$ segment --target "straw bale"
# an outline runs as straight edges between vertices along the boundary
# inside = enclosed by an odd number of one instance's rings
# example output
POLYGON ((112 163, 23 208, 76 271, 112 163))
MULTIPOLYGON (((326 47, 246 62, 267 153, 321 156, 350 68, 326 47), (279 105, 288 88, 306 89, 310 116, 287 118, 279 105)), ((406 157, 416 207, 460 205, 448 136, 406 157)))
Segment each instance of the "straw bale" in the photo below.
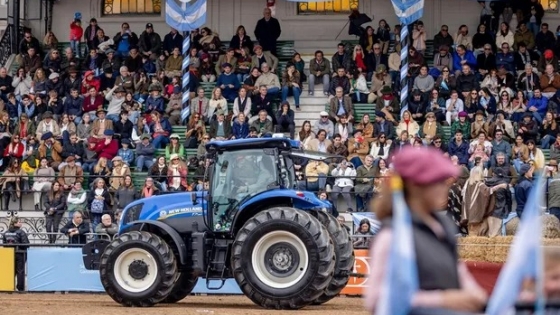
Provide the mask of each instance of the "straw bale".
POLYGON ((542 227, 543 237, 551 239, 556 238, 560 238, 560 221, 559 219, 553 215, 545 214, 542 217, 542 227))
POLYGON ((489 238, 485 237, 471 236, 458 238, 458 252, 459 256, 462 260, 469 261, 486 261, 486 252, 488 248, 487 243, 488 245, 489 238))
POLYGON ((509 249, 513 241, 513 236, 499 236, 491 238, 494 246, 488 249, 486 257, 486 261, 491 262, 498 263, 505 262, 509 253, 509 249))
POLYGON ((516 232, 520 221, 518 217, 515 217, 506 223, 506 236, 511 236, 515 235, 516 232))

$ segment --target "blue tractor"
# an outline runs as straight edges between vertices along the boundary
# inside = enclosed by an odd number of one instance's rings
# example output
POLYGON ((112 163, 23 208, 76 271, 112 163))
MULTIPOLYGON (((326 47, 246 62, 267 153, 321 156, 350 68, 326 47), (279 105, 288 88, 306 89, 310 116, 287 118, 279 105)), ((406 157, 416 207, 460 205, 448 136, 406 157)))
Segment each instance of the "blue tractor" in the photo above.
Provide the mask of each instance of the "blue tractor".
POLYGON ((335 297, 347 284, 354 262, 353 246, 347 230, 329 213, 330 204, 323 202, 312 193, 298 190, 294 167, 294 159, 328 159, 327 155, 311 154, 299 149, 299 144, 284 138, 261 138, 210 142, 207 146, 207 168, 204 180, 209 184, 205 191, 168 194, 136 200, 123 210, 118 236, 111 242, 100 240, 87 244, 83 250, 85 268, 99 270, 102 284, 109 295, 117 302, 126 306, 146 307, 161 303, 175 303, 186 297, 193 289, 199 278, 204 278, 209 289, 219 289, 227 279, 234 278, 244 294, 257 304, 265 308, 282 309, 299 309, 310 304, 321 304, 335 297), (211 286, 211 281, 222 285, 211 286))

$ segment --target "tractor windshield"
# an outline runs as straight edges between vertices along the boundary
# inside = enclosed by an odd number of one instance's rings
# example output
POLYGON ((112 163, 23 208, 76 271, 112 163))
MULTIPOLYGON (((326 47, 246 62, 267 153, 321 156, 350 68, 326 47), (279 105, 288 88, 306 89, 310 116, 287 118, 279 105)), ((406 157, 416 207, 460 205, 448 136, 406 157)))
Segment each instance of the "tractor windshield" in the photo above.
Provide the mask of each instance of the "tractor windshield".
POLYGON ((275 154, 262 149, 256 149, 252 150, 226 151, 217 154, 214 164, 214 169, 212 173, 211 192, 212 190, 212 206, 214 230, 228 230, 236 210, 241 201, 278 185, 279 179, 277 158, 275 154))

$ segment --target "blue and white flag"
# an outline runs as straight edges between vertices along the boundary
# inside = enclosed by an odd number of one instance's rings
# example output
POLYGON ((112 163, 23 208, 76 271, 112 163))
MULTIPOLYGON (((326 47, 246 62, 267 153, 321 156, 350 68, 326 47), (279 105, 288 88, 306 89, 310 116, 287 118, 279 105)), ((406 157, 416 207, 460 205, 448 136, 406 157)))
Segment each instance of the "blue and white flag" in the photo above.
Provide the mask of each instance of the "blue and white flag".
POLYGON ((413 22, 423 17, 424 0, 391 0, 396 14, 401 24, 409 25, 413 22))
POLYGON ((166 14, 166 23, 171 27, 179 31, 190 31, 203 26, 206 22, 207 4, 207 0, 197 0, 192 4, 187 5, 185 4, 181 8, 175 0, 166 0, 166 4, 165 8, 166 14))
POLYGON ((528 278, 535 279, 538 298, 536 302, 535 314, 542 314, 544 307, 544 301, 542 283, 542 271, 541 224, 540 207, 544 192, 545 183, 544 176, 540 176, 540 179, 535 181, 531 190, 523 212, 522 219, 511 248, 505 265, 500 273, 495 287, 489 301, 486 314, 491 315, 500 315, 505 313, 513 307, 519 295, 523 281, 528 278))
POLYGON ((181 112, 181 121, 185 121, 188 117, 190 114, 190 106, 187 106, 183 108, 181 112))
POLYGON ((413 240, 411 215, 404 199, 402 184, 402 180, 395 176, 391 178, 391 183, 393 195, 392 244, 389 257, 387 264, 387 270, 380 296, 375 312, 376 315, 407 315, 411 309, 411 305, 414 295, 418 290, 418 272, 416 262, 416 257, 413 240))

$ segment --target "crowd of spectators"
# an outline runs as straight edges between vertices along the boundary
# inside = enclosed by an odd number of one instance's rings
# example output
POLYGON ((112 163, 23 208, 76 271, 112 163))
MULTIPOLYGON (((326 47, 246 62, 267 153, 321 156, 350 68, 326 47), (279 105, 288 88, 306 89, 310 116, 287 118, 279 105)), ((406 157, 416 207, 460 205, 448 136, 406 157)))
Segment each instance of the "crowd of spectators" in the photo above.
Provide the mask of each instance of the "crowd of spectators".
MULTIPOLYGON (((556 162, 560 156, 560 134, 557 120, 560 101, 560 76, 558 69, 559 39, 542 20, 544 12, 537 0, 526 0, 513 3, 481 1, 480 25, 472 37, 466 25, 461 25, 453 35, 445 24, 433 37, 420 20, 411 25, 408 83, 410 95, 405 107, 399 102, 400 78, 400 26, 390 27, 385 20, 379 20, 377 28, 367 26, 356 44, 341 43, 331 52, 317 51, 308 63, 296 52, 284 68, 279 67, 277 40, 281 33, 280 24, 266 8, 254 29, 255 39, 250 38, 244 26, 239 26, 225 49, 219 34, 206 27, 193 31, 190 51, 189 118, 182 120, 181 55, 182 35, 173 29, 162 38, 150 22, 138 36, 125 21, 113 37, 107 36, 93 17, 84 31, 79 20, 72 20, 69 30, 71 45, 60 52, 56 35, 48 31, 42 43, 26 30, 16 60, 20 67, 12 76, 0 68, 0 150, 3 154, 1 180, 5 208, 27 190, 34 191, 35 209, 52 217, 50 230, 58 230, 60 219, 66 211, 86 213, 96 225, 102 222, 101 216, 122 208, 136 198, 167 192, 204 189, 205 183, 195 175, 205 174, 204 145, 209 141, 269 136, 275 133, 284 133, 300 141, 305 149, 340 156, 329 163, 303 160, 295 164, 300 188, 326 193, 335 206, 342 195, 345 211, 364 211, 371 197, 378 192, 391 165, 391 157, 405 146, 435 146, 464 169, 464 179, 458 180, 460 201, 475 202, 465 197, 465 179, 476 170, 483 178, 466 182, 501 185, 498 189, 516 190, 517 208, 524 204, 522 189, 527 190, 533 173, 557 176, 556 162), (317 121, 306 121, 296 130, 296 117, 304 104, 299 103, 306 83, 308 97, 325 98, 326 109, 317 113, 317 121), (133 173, 147 172, 143 187, 134 187, 133 173), (214 85, 209 98, 203 87, 214 85), (186 149, 197 150, 196 155, 185 156, 186 149), (482 180, 491 176, 499 178, 492 182, 482 180)), ((553 207, 560 214, 560 202, 553 207)))

